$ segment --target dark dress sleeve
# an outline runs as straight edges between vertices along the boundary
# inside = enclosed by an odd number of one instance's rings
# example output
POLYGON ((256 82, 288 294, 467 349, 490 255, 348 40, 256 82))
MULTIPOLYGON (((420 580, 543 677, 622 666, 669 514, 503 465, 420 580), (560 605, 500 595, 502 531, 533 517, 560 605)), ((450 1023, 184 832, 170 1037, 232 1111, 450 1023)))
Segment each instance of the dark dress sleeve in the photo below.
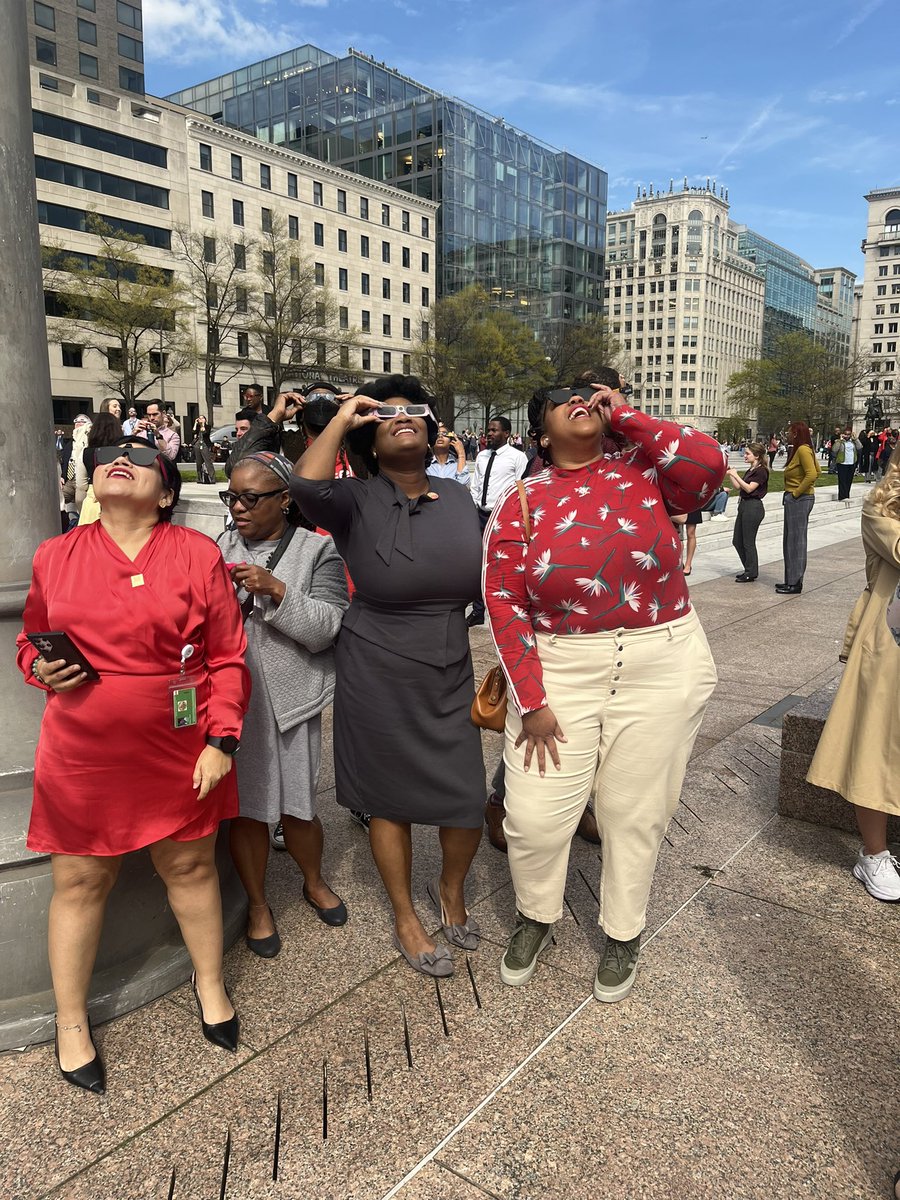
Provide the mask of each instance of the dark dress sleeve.
POLYGON ((293 475, 289 484, 290 493, 304 516, 316 526, 326 530, 335 537, 343 537, 348 533, 358 514, 366 489, 365 482, 357 479, 308 480, 293 475))

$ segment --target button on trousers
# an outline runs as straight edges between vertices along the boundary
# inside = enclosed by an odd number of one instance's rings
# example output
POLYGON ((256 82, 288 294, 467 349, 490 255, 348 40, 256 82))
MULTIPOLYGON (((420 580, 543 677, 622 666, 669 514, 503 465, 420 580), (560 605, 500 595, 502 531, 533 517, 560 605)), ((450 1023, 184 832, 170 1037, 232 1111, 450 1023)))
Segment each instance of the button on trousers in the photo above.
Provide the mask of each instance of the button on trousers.
POLYGON ((647 903, 660 845, 679 800, 687 763, 708 701, 717 682, 716 669, 698 616, 692 611, 675 622, 643 629, 560 636, 538 634, 536 640, 548 702, 568 742, 558 744, 561 768, 558 772, 548 758, 545 777, 540 777, 535 756, 528 773, 524 771, 524 746, 514 748, 523 724, 511 705, 505 729, 506 813, 504 825, 518 910, 531 919, 551 924, 561 917, 570 843, 591 794, 602 843, 599 925, 618 941, 633 938, 644 928, 647 903))

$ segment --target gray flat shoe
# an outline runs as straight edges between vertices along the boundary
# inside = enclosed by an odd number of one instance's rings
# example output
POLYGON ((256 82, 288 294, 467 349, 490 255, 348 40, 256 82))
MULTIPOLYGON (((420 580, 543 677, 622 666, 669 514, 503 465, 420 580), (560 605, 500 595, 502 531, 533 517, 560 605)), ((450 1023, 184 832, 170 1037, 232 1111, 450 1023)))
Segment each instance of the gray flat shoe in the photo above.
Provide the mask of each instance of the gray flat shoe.
POLYGON ((403 946, 395 931, 393 937, 393 945, 413 969, 423 974, 434 977, 447 977, 453 974, 453 962, 449 952, 445 947, 437 946, 434 952, 424 952, 417 955, 410 954, 403 946))
POLYGON ((445 923, 445 916, 440 897, 439 879, 427 884, 426 890, 441 919, 443 932, 447 941, 453 945, 468 951, 473 951, 479 947, 481 934, 480 927, 476 919, 467 912, 467 919, 464 925, 454 925, 445 923))

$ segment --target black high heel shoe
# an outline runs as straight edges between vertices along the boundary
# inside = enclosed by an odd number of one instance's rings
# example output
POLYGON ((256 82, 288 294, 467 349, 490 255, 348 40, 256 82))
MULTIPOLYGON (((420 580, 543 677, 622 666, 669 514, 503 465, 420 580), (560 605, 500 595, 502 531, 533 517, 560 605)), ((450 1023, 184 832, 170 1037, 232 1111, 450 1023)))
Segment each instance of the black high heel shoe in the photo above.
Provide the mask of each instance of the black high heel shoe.
MULTIPOLYGON (((57 1065, 63 1077, 69 1084, 88 1091, 97 1095, 103 1095, 106 1091, 106 1075, 104 1065, 96 1049, 94 1056, 89 1062, 71 1071, 64 1070, 60 1065, 58 1028, 57 1024, 54 1041, 54 1048, 57 1065)), ((88 1017, 88 1030, 93 1044, 91 1021, 88 1017)))
MULTIPOLYGON (((191 985, 196 1003, 204 1037, 213 1044, 234 1053, 238 1050, 239 1030, 239 1020, 236 1010, 230 1019, 217 1023, 207 1023, 204 1018, 202 1007, 196 985, 196 973, 191 975, 191 985)), ((226 995, 230 996, 226 988, 226 995)))

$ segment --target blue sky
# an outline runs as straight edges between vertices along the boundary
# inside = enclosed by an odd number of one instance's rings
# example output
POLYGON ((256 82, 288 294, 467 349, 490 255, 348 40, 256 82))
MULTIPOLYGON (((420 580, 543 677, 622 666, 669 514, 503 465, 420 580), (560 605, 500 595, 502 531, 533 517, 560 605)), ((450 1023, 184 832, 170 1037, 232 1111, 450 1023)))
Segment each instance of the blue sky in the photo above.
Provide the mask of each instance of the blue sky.
POLYGON ((900 80, 895 49, 900 26, 895 0, 758 0, 737 4, 714 0, 572 0, 567 4, 530 0, 381 0, 144 0, 147 88, 158 96, 308 41, 340 55, 350 45, 429 85, 464 98, 543 139, 595 162, 610 173, 610 210, 627 207, 639 184, 667 188, 671 177, 700 184, 712 176, 729 188, 732 216, 801 255, 814 266, 845 266, 861 275, 867 190, 900 183, 900 80))

